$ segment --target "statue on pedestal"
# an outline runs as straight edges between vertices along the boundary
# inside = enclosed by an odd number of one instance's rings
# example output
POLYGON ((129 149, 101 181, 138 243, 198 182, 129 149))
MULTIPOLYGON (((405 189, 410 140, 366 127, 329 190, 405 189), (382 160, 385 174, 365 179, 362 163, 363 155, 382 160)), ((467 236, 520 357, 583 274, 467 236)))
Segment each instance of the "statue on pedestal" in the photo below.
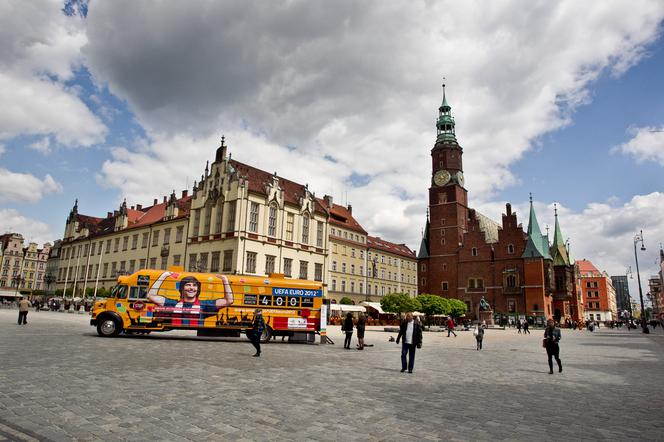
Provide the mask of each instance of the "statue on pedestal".
POLYGON ((487 311, 491 310, 489 303, 485 300, 483 296, 482 297, 479 304, 479 310, 482 311, 487 311))

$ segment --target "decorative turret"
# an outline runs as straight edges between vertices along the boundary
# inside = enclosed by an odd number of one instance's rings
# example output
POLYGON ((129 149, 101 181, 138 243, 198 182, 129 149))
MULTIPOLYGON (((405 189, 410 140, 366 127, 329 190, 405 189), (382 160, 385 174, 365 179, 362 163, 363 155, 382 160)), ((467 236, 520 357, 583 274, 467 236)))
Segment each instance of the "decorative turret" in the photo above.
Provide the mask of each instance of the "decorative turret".
POLYGON ((169 198, 168 203, 166 207, 166 211, 165 218, 168 219, 172 219, 177 217, 179 211, 177 203, 177 199, 174 189, 173 191, 169 198))
POLYGON ((554 211, 555 221, 554 236, 553 243, 550 250, 554 265, 557 266, 563 265, 567 266, 571 265, 567 249, 561 231, 558 218, 557 211, 557 207, 554 203, 554 211))
POLYGON ((549 249, 548 238, 546 235, 542 235, 536 216, 533 204, 532 195, 530 193, 530 212, 528 228, 527 232, 528 236, 526 247, 522 256, 522 258, 539 258, 551 260, 552 258, 549 249))
POLYGON ((419 259, 425 258, 429 258, 429 229, 430 225, 429 216, 429 212, 427 208, 427 213, 426 222, 420 246, 417 257, 419 259))
POLYGON ((126 200, 125 198, 120 206, 115 222, 114 230, 117 231, 124 229, 128 227, 128 214, 126 200))
POLYGON ((221 139, 221 143, 219 147, 216 152, 215 161, 216 164, 225 160, 227 151, 227 147, 225 144, 225 136, 222 135, 221 139))
POLYGON ((443 84, 443 100, 441 105, 439 108, 439 116, 436 123, 437 131, 437 143, 442 142, 450 142, 457 143, 455 132, 455 124, 454 119, 451 114, 451 106, 447 103, 445 91, 445 84, 443 84))

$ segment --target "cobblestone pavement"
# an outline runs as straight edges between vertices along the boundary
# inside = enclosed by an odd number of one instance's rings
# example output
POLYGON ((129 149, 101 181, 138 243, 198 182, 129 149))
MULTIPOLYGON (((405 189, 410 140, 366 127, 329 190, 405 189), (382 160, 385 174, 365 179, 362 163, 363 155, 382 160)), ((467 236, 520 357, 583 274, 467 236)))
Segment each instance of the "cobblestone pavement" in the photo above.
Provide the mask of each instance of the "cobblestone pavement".
POLYGON ((330 328, 335 345, 300 345, 274 342, 264 347, 264 357, 252 358, 253 349, 246 339, 193 338, 192 332, 173 332, 134 337, 98 338, 86 314, 30 312, 27 326, 16 325, 17 310, 0 310, 0 440, 170 440, 177 441, 196 440, 511 440, 664 440, 664 368, 664 335, 660 328, 650 336, 627 330, 562 331, 561 354, 565 372, 549 375, 539 329, 524 337, 511 330, 488 330, 482 351, 476 351, 471 332, 458 332, 458 337, 447 338, 445 333, 425 332, 423 349, 418 350, 414 374, 400 373, 400 347, 387 339, 397 334, 368 329, 366 342, 375 345, 362 351, 344 350, 339 326, 330 328))

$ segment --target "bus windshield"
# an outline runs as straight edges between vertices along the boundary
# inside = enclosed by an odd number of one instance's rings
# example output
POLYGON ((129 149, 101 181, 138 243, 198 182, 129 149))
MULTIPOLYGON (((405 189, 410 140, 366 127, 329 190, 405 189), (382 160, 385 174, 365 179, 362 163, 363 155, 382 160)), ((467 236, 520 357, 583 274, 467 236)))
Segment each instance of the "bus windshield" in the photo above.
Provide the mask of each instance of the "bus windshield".
POLYGON ((115 285, 111 290, 110 296, 111 298, 124 299, 127 297, 127 286, 125 285, 115 285))

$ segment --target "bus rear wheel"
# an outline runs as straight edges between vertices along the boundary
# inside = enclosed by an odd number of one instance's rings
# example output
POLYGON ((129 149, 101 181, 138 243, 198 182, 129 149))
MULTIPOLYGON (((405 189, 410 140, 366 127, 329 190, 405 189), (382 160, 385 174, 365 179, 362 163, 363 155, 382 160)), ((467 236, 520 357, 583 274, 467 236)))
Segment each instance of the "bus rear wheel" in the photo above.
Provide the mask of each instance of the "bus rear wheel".
POLYGON ((117 321, 111 318, 105 318, 99 322, 97 326, 97 331, 100 337, 113 337, 119 335, 121 329, 117 321))

